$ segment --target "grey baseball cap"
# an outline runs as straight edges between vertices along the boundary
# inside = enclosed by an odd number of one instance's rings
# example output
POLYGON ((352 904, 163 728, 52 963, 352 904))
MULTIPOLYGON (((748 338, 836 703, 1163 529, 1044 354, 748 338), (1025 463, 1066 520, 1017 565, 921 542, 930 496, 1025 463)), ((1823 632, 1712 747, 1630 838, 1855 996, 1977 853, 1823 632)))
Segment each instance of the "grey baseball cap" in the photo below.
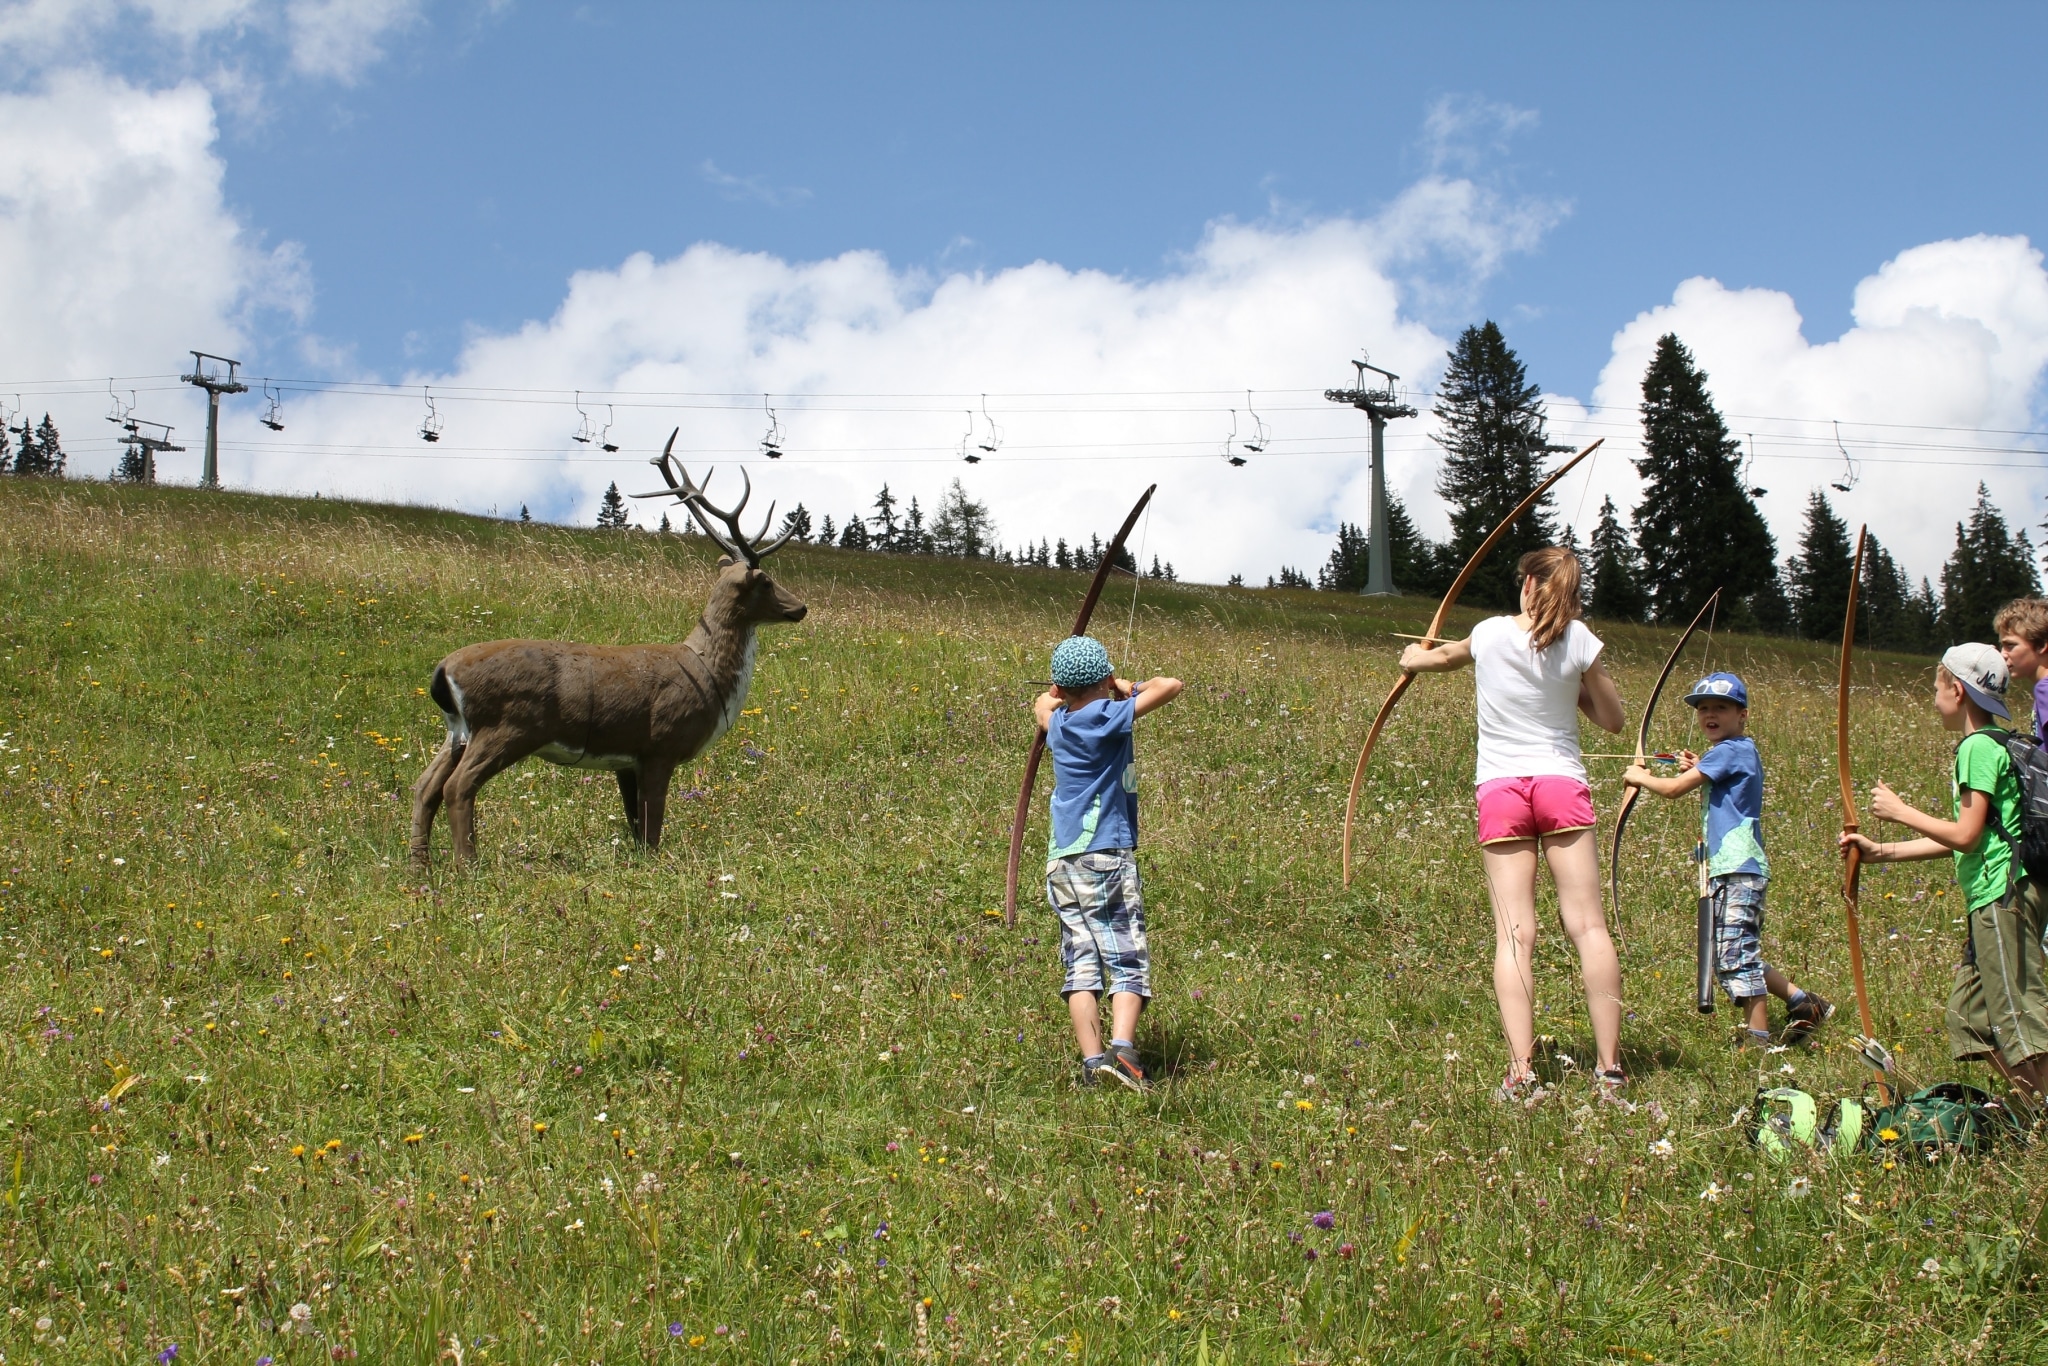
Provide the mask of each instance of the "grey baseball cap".
POLYGON ((1960 682, 1968 696, 1987 712, 2008 721, 2012 718, 2003 697, 2009 682, 2009 672, 1999 651, 1991 645, 1980 643, 1966 643, 1951 647, 1941 658, 1942 667, 1960 682))

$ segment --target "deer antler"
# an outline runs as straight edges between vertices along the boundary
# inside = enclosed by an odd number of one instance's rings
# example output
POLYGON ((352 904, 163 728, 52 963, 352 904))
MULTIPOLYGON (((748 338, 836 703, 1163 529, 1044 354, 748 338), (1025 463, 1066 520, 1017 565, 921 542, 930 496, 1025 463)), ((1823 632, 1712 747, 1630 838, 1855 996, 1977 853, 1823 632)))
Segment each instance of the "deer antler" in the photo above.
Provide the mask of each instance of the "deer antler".
MULTIPOLYGON (((772 526, 775 504, 771 501, 760 531, 750 538, 742 530, 738 519, 751 497, 751 478, 742 470, 743 492, 739 503, 728 512, 709 502, 707 488, 694 482, 684 466, 670 467, 671 453, 679 428, 673 431, 660 457, 649 462, 659 469, 668 485, 665 489, 631 495, 637 497, 671 496, 681 501, 704 532, 736 558, 744 559, 751 568, 758 568, 764 558, 782 547, 794 533, 794 527, 764 545, 760 544, 772 526), (711 524, 711 516, 724 523, 726 530, 722 532, 711 524)), ((704 476, 706 486, 715 473, 715 467, 704 476)))

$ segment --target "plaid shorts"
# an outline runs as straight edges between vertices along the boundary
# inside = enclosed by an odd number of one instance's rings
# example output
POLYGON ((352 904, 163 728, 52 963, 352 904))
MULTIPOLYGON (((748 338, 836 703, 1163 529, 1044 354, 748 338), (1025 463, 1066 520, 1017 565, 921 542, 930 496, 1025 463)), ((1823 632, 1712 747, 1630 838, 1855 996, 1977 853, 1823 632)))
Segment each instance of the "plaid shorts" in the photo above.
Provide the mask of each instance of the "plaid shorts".
POLYGON ((1712 877, 1709 888, 1715 919, 1715 970, 1721 986, 1737 1002, 1767 994, 1765 975, 1767 967, 1761 953, 1761 936, 1768 879, 1762 875, 1734 873, 1712 877))
POLYGON ((1061 951, 1064 968, 1063 996, 1078 991, 1092 992, 1128 992, 1150 999, 1149 961, 1139 874, 1133 849, 1095 851, 1052 860, 1047 866, 1047 896, 1062 925, 1061 951))

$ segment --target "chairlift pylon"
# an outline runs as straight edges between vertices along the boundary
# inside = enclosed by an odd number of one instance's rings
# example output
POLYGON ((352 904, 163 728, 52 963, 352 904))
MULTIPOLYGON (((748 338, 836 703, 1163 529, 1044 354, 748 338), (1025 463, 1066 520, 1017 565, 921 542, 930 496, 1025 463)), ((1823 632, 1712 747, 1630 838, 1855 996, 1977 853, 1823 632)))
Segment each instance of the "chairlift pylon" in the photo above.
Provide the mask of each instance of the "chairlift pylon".
POLYGON ((1853 490, 1860 480, 1860 470, 1856 462, 1847 451, 1840 435, 1838 419, 1832 422, 1837 445, 1845 463, 1845 471, 1842 479, 1831 482, 1830 487, 1840 492, 1847 493, 1853 490))
POLYGON ((608 417, 600 436, 600 444, 601 450, 607 453, 616 453, 620 448, 609 436, 609 432, 615 421, 615 411, 613 405, 607 404, 608 417))
POLYGON ((270 381, 266 378, 262 383, 262 391, 269 404, 268 410, 260 420, 262 425, 274 432, 280 432, 285 429, 281 416, 281 390, 273 392, 270 381))
POLYGON ((580 401, 580 391, 575 391, 574 405, 579 413, 580 427, 571 439, 582 444, 590 444, 595 434, 589 415, 583 410, 580 401))
POLYGON ((769 394, 763 393, 763 405, 769 421, 769 425, 760 444, 769 459, 780 459, 783 453, 782 447, 784 438, 775 409, 768 402, 769 394))
POLYGON ((1224 444, 1221 453, 1224 459, 1233 467, 1242 467, 1247 463, 1246 458, 1233 450, 1238 441, 1237 422, 1237 411, 1233 409, 1230 413, 1231 419, 1231 431, 1224 444))
POLYGON ((979 444, 979 449, 986 454, 995 454, 1002 442, 1001 432, 988 413, 987 396, 983 393, 981 406, 982 416, 988 427, 988 434, 985 440, 979 444))
POLYGON ((966 462, 972 464, 978 463, 982 457, 974 447, 974 437, 976 429, 975 416, 972 410, 966 410, 967 425, 959 443, 959 452, 966 462))
POLYGON ((426 415, 419 429, 419 434, 423 440, 429 443, 436 443, 440 440, 442 432, 442 424, 428 386, 423 386, 423 395, 427 410, 426 415))
POLYGON ((1239 443, 1246 450, 1252 453, 1263 453, 1270 439, 1269 429, 1252 406, 1252 391, 1247 389, 1247 410, 1255 424, 1255 432, 1239 443))

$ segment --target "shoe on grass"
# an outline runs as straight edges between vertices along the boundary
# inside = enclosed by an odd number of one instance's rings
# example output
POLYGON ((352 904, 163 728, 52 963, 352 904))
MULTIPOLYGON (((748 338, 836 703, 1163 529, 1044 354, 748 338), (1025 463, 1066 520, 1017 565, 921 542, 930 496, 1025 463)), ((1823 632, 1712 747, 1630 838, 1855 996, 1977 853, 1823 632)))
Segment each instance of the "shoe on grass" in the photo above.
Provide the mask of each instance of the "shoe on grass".
POLYGON ((1787 1009, 1787 1022, 1782 1033, 1783 1041, 1788 1044, 1802 1044, 1835 1013, 1835 1006, 1817 993, 1809 991, 1800 1003, 1787 1009))
POLYGON ((1141 1092, 1148 1088, 1149 1083, 1146 1071, 1135 1048, 1128 1046, 1113 1046, 1102 1069, 1132 1089, 1141 1092))
POLYGON ((1079 1088, 1093 1088, 1100 1085, 1104 1071, 1111 1066, 1110 1056, 1106 1053, 1098 1057, 1082 1059, 1075 1083, 1079 1088))
POLYGON ((1602 1103, 1620 1106, 1633 1111, 1633 1105, 1625 1099, 1629 1079, 1619 1067, 1596 1069, 1594 1074, 1597 1090, 1597 1098, 1602 1103))
POLYGON ((1534 1070, 1529 1068, 1517 1069, 1511 1068, 1493 1092, 1493 1099, 1497 1104, 1532 1106, 1546 1094, 1534 1070))

